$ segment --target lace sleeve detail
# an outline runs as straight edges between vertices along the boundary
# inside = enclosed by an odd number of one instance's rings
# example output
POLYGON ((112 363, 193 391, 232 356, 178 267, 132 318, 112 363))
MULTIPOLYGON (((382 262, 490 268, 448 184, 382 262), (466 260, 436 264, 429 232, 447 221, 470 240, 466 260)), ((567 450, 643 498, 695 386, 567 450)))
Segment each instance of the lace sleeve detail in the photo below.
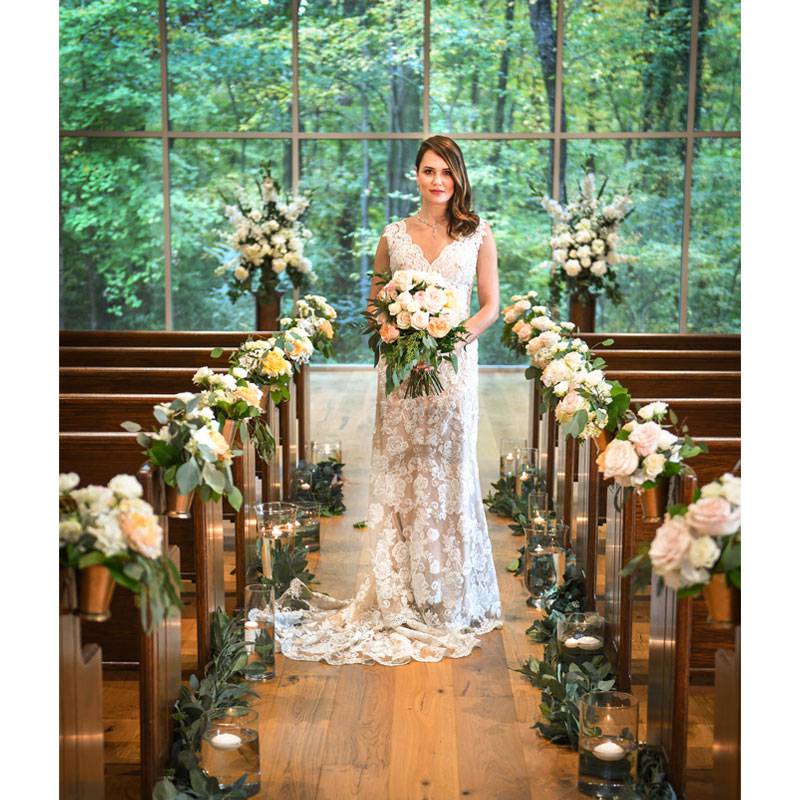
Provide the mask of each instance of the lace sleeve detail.
POLYGON ((476 252, 480 249, 485 235, 488 230, 488 222, 483 218, 481 218, 475 231, 472 235, 472 240, 473 240, 476 252))

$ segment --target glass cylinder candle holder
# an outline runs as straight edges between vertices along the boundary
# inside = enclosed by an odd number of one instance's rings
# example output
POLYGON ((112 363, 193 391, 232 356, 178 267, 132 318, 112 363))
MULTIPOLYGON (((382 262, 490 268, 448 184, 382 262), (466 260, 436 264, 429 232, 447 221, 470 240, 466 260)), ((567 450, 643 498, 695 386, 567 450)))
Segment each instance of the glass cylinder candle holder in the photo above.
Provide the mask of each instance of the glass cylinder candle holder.
POLYGON ((272 679, 275 675, 275 633, 274 626, 276 610, 274 588, 267 584, 257 583, 247 585, 244 592, 245 608, 244 636, 248 658, 248 667, 244 674, 246 679, 252 681, 263 681, 272 679), (272 645, 271 653, 265 656, 257 651, 257 645, 272 645))
POLYGON ((515 472, 515 493, 519 498, 534 491, 535 488, 539 462, 537 449, 524 447, 517 450, 517 460, 515 472))
POLYGON ((579 759, 578 787, 581 794, 599 798, 618 798, 629 797, 636 780, 638 737, 639 704, 636 696, 623 692, 607 691, 587 693, 580 698, 579 759))
POLYGON ((583 663, 602 653, 604 648, 605 619, 595 612, 574 612, 559 618, 557 622, 557 646, 560 659, 567 663, 583 663))
POLYGON ((314 469, 313 465, 306 462, 299 462, 293 473, 292 479, 291 496, 294 503, 302 500, 311 501, 313 498, 313 477, 314 469))
POLYGON ((542 607, 544 599, 562 584, 566 565, 566 553, 564 545, 564 538, 567 527, 564 523, 553 523, 546 522, 542 524, 535 523, 524 527, 526 538, 523 565, 523 572, 525 585, 534 606, 542 607))
POLYGON ((499 475, 500 479, 507 478, 513 478, 516 473, 516 467, 518 455, 518 451, 527 447, 527 439, 511 438, 502 438, 500 444, 500 464, 499 475))
POLYGON ((317 464, 323 461, 334 459, 337 463, 343 463, 341 440, 312 440, 310 450, 310 459, 312 464, 317 464))
POLYGON ((528 494, 528 516, 529 520, 547 518, 550 511, 550 503, 547 491, 533 491, 528 494))
POLYGON ((202 737, 200 759, 200 765, 206 774, 217 778, 222 789, 230 789, 243 775, 247 776, 243 788, 247 797, 255 795, 259 792, 261 775, 259 750, 258 713, 246 706, 233 706, 208 712, 208 727, 202 737))
POLYGON ((311 551, 318 551, 320 548, 320 533, 321 505, 319 502, 298 500, 296 503, 297 508, 296 523, 296 535, 301 538, 298 543, 306 547, 311 551))

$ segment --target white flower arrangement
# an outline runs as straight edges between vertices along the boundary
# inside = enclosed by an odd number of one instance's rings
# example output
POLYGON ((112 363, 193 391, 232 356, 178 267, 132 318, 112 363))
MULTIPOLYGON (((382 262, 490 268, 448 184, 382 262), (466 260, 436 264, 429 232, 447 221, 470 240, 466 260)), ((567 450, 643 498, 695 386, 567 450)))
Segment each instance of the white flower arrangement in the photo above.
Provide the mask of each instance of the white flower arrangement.
POLYGON ((327 358, 332 358, 334 353, 332 343, 336 333, 336 321, 338 314, 322 295, 308 294, 297 301, 295 308, 295 317, 283 317, 279 322, 282 330, 297 328, 304 332, 310 339, 315 349, 319 351, 327 358))
POLYGON ((599 202, 605 188, 605 181, 599 192, 595 193, 595 177, 590 172, 581 181, 578 201, 563 206, 555 199, 544 195, 541 201, 542 206, 551 218, 553 224, 551 240, 552 259, 542 265, 550 271, 551 300, 558 306, 564 286, 570 295, 577 295, 585 299, 592 295, 604 294, 617 305, 621 300, 615 267, 631 259, 619 254, 619 226, 633 210, 633 202, 627 194, 615 196, 610 203, 601 207, 599 202))
POLYGON ((59 475, 59 532, 61 565, 79 570, 96 564, 107 567, 116 582, 134 592, 140 610, 142 627, 148 633, 167 616, 181 608, 179 575, 172 561, 163 554, 163 531, 150 504, 141 499, 143 487, 134 476, 121 474, 114 477, 107 486, 91 485, 76 489, 80 481, 76 473, 59 475))
POLYGON ((315 279, 310 260, 304 254, 305 241, 313 236, 301 221, 309 206, 309 198, 299 194, 288 197, 283 202, 279 198, 279 188, 267 165, 259 187, 258 201, 248 199, 243 189, 237 189, 237 204, 225 206, 224 212, 234 230, 226 243, 237 252, 236 256, 216 269, 216 275, 230 274, 229 295, 234 301, 244 294, 254 293, 262 302, 274 295, 285 272, 294 288, 301 288, 315 279))
MULTIPOLYGON (((613 478, 618 486, 640 489, 654 488, 660 479, 680 474, 685 460, 707 450, 706 446, 695 443, 685 431, 681 438, 661 425, 670 413, 667 404, 659 402, 642 407, 633 418, 623 424, 613 440, 597 459, 597 463, 605 478, 613 478)), ((671 422, 678 423, 673 413, 671 422)))
POLYGON ((123 422, 122 428, 138 434, 137 441, 145 448, 148 459, 155 465, 163 469, 165 483, 178 489, 182 495, 197 490, 202 501, 218 500, 224 495, 235 510, 241 508, 242 494, 233 483, 231 465, 233 457, 241 453, 232 449, 221 432, 213 408, 204 404, 202 395, 186 392, 178 394, 171 403, 154 405, 154 416, 161 427, 149 433, 142 431, 141 426, 133 422, 123 422))
POLYGON ((696 595, 715 573, 725 574, 728 585, 741 589, 741 479, 727 472, 720 478, 703 487, 689 506, 672 506, 646 550, 634 558, 623 570, 622 575, 632 576, 636 588, 649 585, 651 570, 660 578, 659 589, 664 585, 679 592, 681 597, 696 595))
MULTIPOLYGON (((229 371, 237 380, 246 380, 267 391, 275 404, 289 399, 290 393, 289 387, 296 366, 306 360, 310 349, 313 353, 313 346, 307 336, 286 332, 263 339, 246 340, 229 358, 229 371), (278 340, 298 353, 291 357, 278 340)), ((212 357, 219 357, 223 351, 221 347, 211 352, 212 357)))

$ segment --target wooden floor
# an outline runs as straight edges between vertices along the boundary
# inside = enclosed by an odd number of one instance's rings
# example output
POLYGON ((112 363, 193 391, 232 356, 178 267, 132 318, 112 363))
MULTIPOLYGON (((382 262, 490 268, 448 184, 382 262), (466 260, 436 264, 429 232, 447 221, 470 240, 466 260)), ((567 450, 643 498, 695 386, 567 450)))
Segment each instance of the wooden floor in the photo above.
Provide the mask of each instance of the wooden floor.
MULTIPOLYGON (((399 667, 350 665, 334 667, 319 663, 290 661, 278 655, 275 680, 255 685, 260 699, 253 704, 261 718, 262 798, 341 800, 346 798, 443 800, 465 797, 499 800, 576 798, 577 753, 543 740, 531 726, 539 717, 539 694, 515 669, 531 654, 541 656, 542 647, 530 641, 524 632, 534 617, 519 580, 504 569, 521 543, 508 529, 508 521, 487 514, 503 606, 504 628, 482 637, 483 646, 465 659, 447 659, 436 664, 414 663, 399 667)), ((370 370, 312 372, 312 438, 340 438, 343 446, 346 514, 323 521, 320 554, 312 554, 311 568, 317 577, 317 588, 339 597, 350 597, 367 569, 375 534, 352 524, 367 517, 367 488, 375 396, 375 374, 370 370)), ((529 386, 519 371, 481 371, 478 458, 484 497, 496 475, 500 438, 526 434, 529 386)), ((123 681, 107 689, 107 757, 126 762, 137 749, 136 721, 120 712, 136 685, 123 681)), ((691 716, 690 766, 710 766, 708 710, 701 706, 691 716)), ((187 616, 184 627, 185 663, 192 663, 192 620, 187 616)), ((136 797, 130 781, 116 780, 113 798, 136 797)), ((646 625, 637 624, 640 644, 635 655, 646 658, 646 625)), ((113 771, 132 777, 121 763, 113 771)), ((645 701, 644 687, 636 693, 645 701)))

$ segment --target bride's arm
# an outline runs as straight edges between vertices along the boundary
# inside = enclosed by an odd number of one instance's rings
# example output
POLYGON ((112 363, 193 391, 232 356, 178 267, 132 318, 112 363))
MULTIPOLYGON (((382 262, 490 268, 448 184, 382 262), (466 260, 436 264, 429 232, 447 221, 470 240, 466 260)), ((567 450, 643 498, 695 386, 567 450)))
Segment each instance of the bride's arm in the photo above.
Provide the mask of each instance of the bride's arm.
POLYGON ((367 312, 375 311, 373 302, 377 294, 380 284, 375 276, 377 273, 387 273, 390 269, 390 265, 388 244, 385 236, 381 236, 378 243, 375 256, 373 270, 374 273, 371 284, 367 306, 367 312))
POLYGON ((476 267, 479 311, 464 323, 471 335, 471 342, 490 327, 499 318, 499 284, 496 247, 492 231, 487 221, 486 230, 478 254, 476 267))

